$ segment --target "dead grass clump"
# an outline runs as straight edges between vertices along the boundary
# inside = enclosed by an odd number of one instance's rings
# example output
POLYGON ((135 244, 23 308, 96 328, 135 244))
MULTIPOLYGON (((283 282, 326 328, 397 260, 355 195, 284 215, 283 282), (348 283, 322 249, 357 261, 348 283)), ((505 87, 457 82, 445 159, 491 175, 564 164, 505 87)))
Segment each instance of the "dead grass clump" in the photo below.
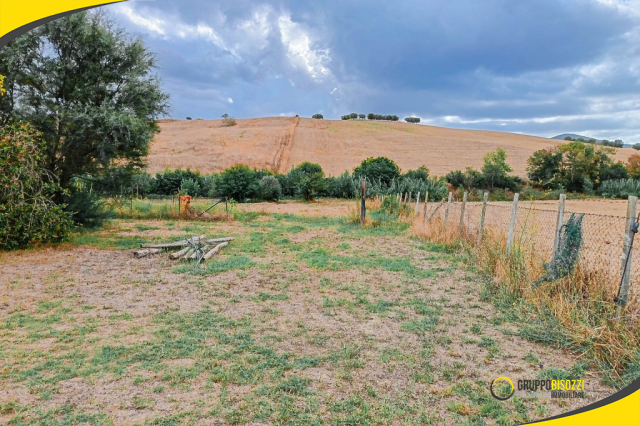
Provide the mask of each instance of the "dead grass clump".
MULTIPOLYGON (((635 378, 629 371, 638 368, 638 353, 640 346, 640 309, 635 297, 630 298, 630 302, 620 317, 617 313, 617 306, 614 299, 617 289, 618 278, 606 270, 601 270, 580 261, 570 276, 534 287, 533 283, 544 274, 544 265, 534 245, 514 243, 510 254, 506 255, 506 235, 502 230, 486 229, 479 247, 475 241, 477 237, 459 231, 458 226, 450 221, 446 226, 440 218, 435 218, 425 226, 419 218, 412 227, 413 233, 431 242, 460 247, 470 255, 473 263, 488 279, 484 294, 500 308, 513 310, 523 325, 520 334, 532 340, 572 348, 603 370, 611 382, 619 386, 626 385, 635 378)), ((531 241, 528 237, 520 241, 531 241)))
POLYGON ((424 223, 424 216, 419 216, 413 219, 413 223, 411 229, 413 234, 428 240, 434 243, 450 245, 474 245, 474 238, 465 226, 460 229, 459 224, 454 222, 453 220, 449 220, 446 224, 442 218, 438 217, 432 218, 428 223, 424 223))

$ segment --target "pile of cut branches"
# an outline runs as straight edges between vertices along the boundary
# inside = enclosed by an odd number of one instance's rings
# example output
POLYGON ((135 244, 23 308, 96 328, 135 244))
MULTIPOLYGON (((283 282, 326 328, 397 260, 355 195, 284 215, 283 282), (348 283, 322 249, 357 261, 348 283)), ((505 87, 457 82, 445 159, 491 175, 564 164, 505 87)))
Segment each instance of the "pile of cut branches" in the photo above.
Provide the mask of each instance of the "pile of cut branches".
POLYGON ((235 238, 229 237, 207 239, 205 235, 202 235, 173 242, 154 244, 141 244, 142 250, 133 251, 133 256, 137 258, 142 258, 164 252, 179 249, 168 256, 173 260, 181 259, 186 260, 196 260, 197 265, 219 253, 221 249, 227 246, 235 238))

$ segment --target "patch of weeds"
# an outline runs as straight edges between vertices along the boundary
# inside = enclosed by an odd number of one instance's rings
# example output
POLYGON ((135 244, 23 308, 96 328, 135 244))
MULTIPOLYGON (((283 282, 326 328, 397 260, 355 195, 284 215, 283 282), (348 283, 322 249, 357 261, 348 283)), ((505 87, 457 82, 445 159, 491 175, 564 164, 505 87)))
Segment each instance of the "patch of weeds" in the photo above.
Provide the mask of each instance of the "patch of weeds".
POLYGON ((455 413, 459 415, 466 416, 470 415, 472 412, 471 408, 466 404, 462 402, 452 401, 446 402, 446 406, 448 410, 455 413))
POLYGON ((127 250, 137 248, 142 244, 150 242, 148 237, 132 236, 122 236, 112 233, 106 234, 85 232, 87 233, 77 233, 70 238, 70 242, 75 245, 86 245, 102 249, 116 249, 127 250))
POLYGON ((371 303, 368 299, 361 297, 357 297, 356 300, 357 303, 365 307, 366 311, 370 313, 379 313, 388 311, 392 307, 396 305, 396 303, 391 301, 379 300, 375 303, 371 303))
POLYGON ((495 345, 495 340, 491 338, 486 336, 482 336, 481 340, 482 341, 478 342, 478 346, 481 347, 487 348, 495 345))
POLYGON ((218 258, 218 259, 213 258, 206 261, 204 269, 194 269, 193 265, 187 264, 176 267, 172 269, 172 272, 177 273, 182 273, 202 275, 215 275, 227 271, 241 269, 241 270, 251 268, 257 264, 249 257, 242 255, 233 255, 222 259, 218 258))
POLYGON ((139 231, 156 230, 161 228, 159 228, 154 226, 150 226, 141 224, 137 224, 136 223, 135 228, 139 231))
POLYGON ((436 338, 437 343, 443 346, 448 346, 452 343, 452 339, 448 336, 444 335, 442 336, 438 336, 437 340, 436 338))
POLYGON ((293 375, 287 379, 279 383, 275 388, 276 391, 284 392, 290 394, 300 395, 304 395, 310 392, 307 388, 311 380, 305 377, 301 377, 293 375))
POLYGON ((480 324, 474 324, 470 327, 470 331, 474 334, 478 335, 480 334, 482 330, 480 324))
POLYGON ((317 334, 313 336, 312 336, 310 340, 310 343, 315 345, 322 346, 326 345, 327 341, 329 340, 329 336, 322 334, 317 334))
POLYGON ((456 361, 451 364, 446 365, 440 370, 444 380, 451 382, 455 379, 459 379, 463 377, 463 371, 466 366, 466 364, 456 361))
POLYGON ((539 364, 540 361, 538 357, 535 353, 531 352, 527 352, 529 353, 522 359, 525 361, 529 363, 535 364, 539 364))
POLYGON ((563 369, 554 367, 550 367, 543 370, 538 374, 538 378, 542 379, 563 380, 578 380, 583 378, 585 371, 589 368, 588 364, 582 362, 578 362, 568 370, 563 369))
POLYGON ((265 292, 260 292, 254 299, 254 300, 259 301, 264 301, 271 300, 278 301, 289 300, 289 296, 288 295, 283 293, 281 294, 273 294, 265 292))

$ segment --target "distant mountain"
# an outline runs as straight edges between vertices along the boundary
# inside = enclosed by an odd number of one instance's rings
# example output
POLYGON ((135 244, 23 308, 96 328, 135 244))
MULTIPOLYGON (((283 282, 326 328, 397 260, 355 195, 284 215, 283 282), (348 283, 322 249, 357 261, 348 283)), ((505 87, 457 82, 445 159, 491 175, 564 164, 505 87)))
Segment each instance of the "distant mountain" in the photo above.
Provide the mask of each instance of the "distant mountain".
POLYGON ((566 133, 550 138, 553 139, 563 140, 568 136, 575 140, 581 138, 585 140, 595 139, 596 142, 600 142, 602 141, 597 139, 575 134, 573 134, 566 133))

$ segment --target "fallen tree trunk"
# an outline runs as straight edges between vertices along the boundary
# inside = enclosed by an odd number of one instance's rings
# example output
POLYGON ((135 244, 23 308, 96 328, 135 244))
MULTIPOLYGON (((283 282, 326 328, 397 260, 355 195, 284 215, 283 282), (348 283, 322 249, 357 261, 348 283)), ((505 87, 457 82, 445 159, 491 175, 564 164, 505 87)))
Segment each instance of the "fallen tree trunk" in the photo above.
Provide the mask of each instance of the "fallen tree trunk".
POLYGON ((177 252, 171 254, 169 257, 174 260, 179 258, 187 253, 192 247, 188 246, 189 247, 186 247, 177 252))
POLYGON ((137 258, 142 258, 151 255, 159 253, 165 250, 158 248, 151 248, 153 249, 149 249, 141 250, 133 252, 133 256, 137 258))
POLYGON ((224 242, 220 244, 219 244, 204 255, 203 259, 208 259, 212 257, 218 253, 221 249, 227 246, 228 246, 228 242, 224 242))
POLYGON ((183 247, 189 245, 189 241, 196 242, 202 240, 207 236, 202 235, 201 236, 193 237, 188 240, 182 240, 175 242, 170 243, 154 244, 142 244, 141 247, 144 248, 166 248, 183 247))
POLYGON ((207 244, 200 249, 198 250, 194 250, 194 252, 190 257, 190 259, 197 259, 198 257, 198 252, 205 253, 208 251, 209 247, 207 244))
POLYGON ((193 248, 189 248, 189 249, 186 253, 182 258, 183 259, 189 259, 190 255, 195 252, 195 249, 193 248))
POLYGON ((224 238, 207 239, 206 242, 208 244, 215 244, 223 242, 226 242, 234 240, 234 238, 232 237, 222 237, 224 238))

